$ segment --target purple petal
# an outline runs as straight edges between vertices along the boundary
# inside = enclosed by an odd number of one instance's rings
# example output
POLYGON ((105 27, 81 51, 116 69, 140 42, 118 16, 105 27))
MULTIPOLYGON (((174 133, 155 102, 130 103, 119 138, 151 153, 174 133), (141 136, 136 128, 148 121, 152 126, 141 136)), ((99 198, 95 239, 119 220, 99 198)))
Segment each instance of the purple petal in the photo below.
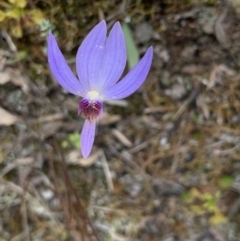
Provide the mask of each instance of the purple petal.
POLYGON ((150 69, 150 68, 152 61, 153 53, 153 49, 151 46, 147 51, 144 56, 134 68, 120 81, 116 84, 105 91, 103 95, 105 100, 109 100, 120 99, 125 98, 130 95, 134 92, 142 85, 146 78, 150 69))
POLYGON ((97 89, 99 90, 103 90, 108 88, 108 87, 113 85, 118 81, 122 74, 124 70, 126 63, 126 48, 125 39, 119 22, 117 22, 113 27, 110 33, 105 45, 103 58, 102 60, 100 72, 97 85, 97 89))
POLYGON ((49 33, 48 40, 48 45, 47 52, 49 65, 52 73, 54 77, 61 86, 66 90, 71 93, 75 95, 84 96, 85 94, 85 90, 82 84, 76 77, 68 65, 66 61, 59 48, 55 38, 52 34, 53 33, 49 33))
POLYGON ((80 140, 81 142, 81 149, 83 157, 86 158, 88 157, 91 151, 93 144, 95 136, 96 125, 96 121, 92 121, 86 120, 85 121, 82 131, 80 140))
POLYGON ((106 28, 106 23, 104 20, 94 27, 84 40, 78 50, 76 58, 76 63, 78 76, 79 78, 83 83, 85 87, 88 91, 93 90, 94 90, 95 84, 98 80, 99 71, 104 51, 104 47, 106 38, 107 26, 106 28))

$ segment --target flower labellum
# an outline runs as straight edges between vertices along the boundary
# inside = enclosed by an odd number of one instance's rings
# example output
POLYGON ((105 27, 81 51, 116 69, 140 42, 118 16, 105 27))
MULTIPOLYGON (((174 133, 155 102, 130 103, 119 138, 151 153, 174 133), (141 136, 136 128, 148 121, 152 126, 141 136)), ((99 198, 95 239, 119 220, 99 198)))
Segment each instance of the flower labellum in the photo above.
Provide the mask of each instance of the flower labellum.
POLYGON ((78 50, 76 58, 76 62, 77 78, 71 70, 62 54, 52 33, 49 33, 48 40, 48 46, 47 51, 49 66, 54 77, 57 81, 64 89, 73 94, 82 97, 78 106, 78 114, 82 113, 86 120, 83 127, 81 135, 81 146, 82 154, 84 158, 88 157, 91 151, 95 137, 96 123, 99 118, 101 118, 103 111, 103 101, 123 99, 136 91, 144 82, 148 74, 152 62, 153 52, 153 48, 149 47, 144 56, 128 74, 119 81, 125 67, 127 59, 125 41, 123 33, 119 22, 115 23, 106 40, 107 30, 106 22, 103 20, 93 28, 84 40, 78 50))

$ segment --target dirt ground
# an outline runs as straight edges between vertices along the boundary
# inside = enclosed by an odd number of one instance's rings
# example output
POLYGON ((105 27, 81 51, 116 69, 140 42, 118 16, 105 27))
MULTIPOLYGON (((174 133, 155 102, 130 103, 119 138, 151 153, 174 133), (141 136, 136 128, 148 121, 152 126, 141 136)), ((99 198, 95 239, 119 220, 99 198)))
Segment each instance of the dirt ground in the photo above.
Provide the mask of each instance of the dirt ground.
POLYGON ((240 241, 240 0, 153 0, 145 1, 91 0, 55 0, 51 1, 39 0, 1 0, 0 6, 0 241, 181 241, 240 241), (77 114, 78 98, 64 91, 51 76, 46 59, 46 38, 49 30, 53 32, 70 65, 74 71, 76 52, 84 37, 103 18, 110 29, 117 20, 126 24, 131 31, 135 46, 141 58, 150 45, 154 47, 154 57, 151 70, 145 83, 135 94, 125 100, 104 104, 104 117, 100 120, 93 149, 89 158, 83 159, 80 153, 79 135, 84 121, 83 117, 77 114))

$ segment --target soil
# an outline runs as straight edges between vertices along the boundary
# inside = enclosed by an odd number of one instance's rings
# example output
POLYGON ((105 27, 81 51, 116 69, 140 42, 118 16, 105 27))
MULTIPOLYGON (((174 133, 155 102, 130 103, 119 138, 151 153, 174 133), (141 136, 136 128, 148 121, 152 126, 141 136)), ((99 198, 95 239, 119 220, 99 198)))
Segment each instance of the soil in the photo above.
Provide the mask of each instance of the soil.
MULTIPOLYGON (((110 1, 66 1, 62 0, 46 1, 32 0, 21 6, 10 1, 0 5, 0 10, 16 9, 22 13, 15 18, 6 17, 2 22, 0 13, 0 183, 0 241, 40 240, 45 241, 86 241, 90 240, 119 241, 240 241, 240 53, 240 4, 238 0, 224 1, 212 0, 110 1), (46 40, 49 29, 56 36, 60 47, 70 66, 75 72, 75 58, 77 49, 88 32, 102 19, 106 19, 109 30, 116 21, 125 22, 131 30, 140 58, 150 45, 154 47, 154 57, 151 70, 143 86, 133 95, 122 101, 104 104, 104 116, 99 122, 93 149, 88 159, 81 157, 79 136, 85 119, 77 111, 79 99, 63 90, 52 77, 46 60, 46 40), (33 9, 36 16, 43 16, 37 25, 31 19, 33 9)), ((129 71, 127 65, 125 73, 129 71)))

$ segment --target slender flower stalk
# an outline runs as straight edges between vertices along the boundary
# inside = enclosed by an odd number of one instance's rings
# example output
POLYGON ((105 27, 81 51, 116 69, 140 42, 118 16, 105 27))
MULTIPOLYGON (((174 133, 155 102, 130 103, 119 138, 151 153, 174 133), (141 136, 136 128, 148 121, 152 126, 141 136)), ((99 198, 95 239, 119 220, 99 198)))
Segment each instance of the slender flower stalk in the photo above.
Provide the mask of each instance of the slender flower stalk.
POLYGON ((81 135, 81 148, 83 157, 86 158, 90 154, 94 140, 97 120, 102 117, 103 109, 103 101, 123 99, 127 97, 136 91, 144 82, 148 74, 152 62, 153 52, 152 47, 149 47, 144 56, 128 74, 119 81, 126 64, 126 48, 124 36, 119 22, 115 23, 106 40, 107 29, 106 22, 103 20, 93 28, 84 40, 78 50, 76 58, 76 62, 77 78, 71 70, 59 48, 54 36, 50 32, 48 38, 48 60, 51 71, 54 77, 57 81, 64 89, 73 94, 82 97, 78 106, 78 114, 82 113, 86 120, 83 127, 81 135))

